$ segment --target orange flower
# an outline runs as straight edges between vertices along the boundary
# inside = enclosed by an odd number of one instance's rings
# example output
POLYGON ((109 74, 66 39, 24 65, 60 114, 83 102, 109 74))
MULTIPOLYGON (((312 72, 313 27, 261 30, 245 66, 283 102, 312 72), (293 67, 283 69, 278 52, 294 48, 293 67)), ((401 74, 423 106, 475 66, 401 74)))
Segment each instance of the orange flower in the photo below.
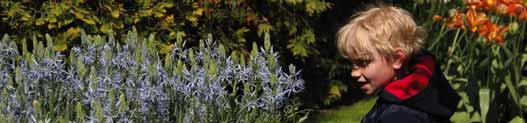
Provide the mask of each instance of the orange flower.
POLYGON ((484 0, 484 2, 485 6, 483 6, 487 9, 491 9, 495 7, 498 3, 498 1, 496 0, 484 0))
POLYGON ((499 0, 499 2, 505 4, 509 4, 520 3, 523 1, 517 0, 499 0))
POLYGON ((527 11, 522 12, 519 16, 518 19, 522 21, 527 21, 527 11))
POLYGON ((485 24, 481 26, 478 30, 479 35, 484 36, 488 35, 493 27, 493 24, 491 23, 485 23, 485 24))
POLYGON ((450 28, 459 28, 464 29, 465 27, 463 22, 462 17, 464 14, 459 12, 460 11, 455 11, 454 15, 451 17, 450 21, 446 23, 447 27, 450 28))
POLYGON ((505 4, 499 4, 495 9, 495 10, 499 15, 503 15, 507 14, 507 12, 508 6, 505 4))
POLYGON ((432 18, 434 22, 438 22, 441 21, 442 17, 443 16, 436 15, 435 14, 432 18))
POLYGON ((478 8, 486 6, 485 5, 485 4, 479 0, 467 0, 463 1, 465 2, 467 6, 471 6, 476 7, 478 8))
POLYGON ((478 26, 482 25, 482 24, 490 22, 490 21, 485 14, 485 13, 480 12, 476 12, 476 10, 474 9, 469 9, 466 14, 467 21, 469 26, 470 26, 470 31, 475 32, 478 30, 478 26))
POLYGON ((507 7, 507 14, 510 16, 514 16, 519 15, 524 12, 527 11, 525 7, 526 6, 524 6, 521 4, 509 4, 507 7))
POLYGON ((495 40, 497 43, 502 44, 504 39, 503 40, 503 35, 507 30, 508 32, 508 26, 505 27, 496 25, 497 24, 489 23, 485 23, 485 24, 481 26, 481 27, 478 31, 480 35, 480 36, 484 36, 487 40, 487 41, 491 41, 495 40))

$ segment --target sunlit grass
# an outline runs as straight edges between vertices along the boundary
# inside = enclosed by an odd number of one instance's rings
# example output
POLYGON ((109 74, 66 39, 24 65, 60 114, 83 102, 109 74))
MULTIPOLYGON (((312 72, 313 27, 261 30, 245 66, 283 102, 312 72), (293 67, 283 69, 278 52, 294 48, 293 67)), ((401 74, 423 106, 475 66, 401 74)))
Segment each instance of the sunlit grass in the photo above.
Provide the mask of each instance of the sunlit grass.
POLYGON ((332 109, 320 111, 319 115, 317 116, 316 117, 317 122, 324 123, 359 123, 363 116, 367 114, 373 106, 374 105, 377 98, 368 98, 355 103, 353 105, 341 106, 336 109, 332 109))

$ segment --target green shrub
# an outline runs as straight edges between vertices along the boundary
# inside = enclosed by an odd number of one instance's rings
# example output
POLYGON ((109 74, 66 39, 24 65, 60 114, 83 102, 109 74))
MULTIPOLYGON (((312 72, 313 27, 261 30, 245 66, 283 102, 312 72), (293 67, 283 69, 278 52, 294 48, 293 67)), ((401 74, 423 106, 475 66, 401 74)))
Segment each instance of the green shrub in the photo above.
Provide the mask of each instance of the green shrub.
POLYGON ((226 49, 248 54, 243 50, 250 47, 251 42, 263 39, 266 32, 273 36, 273 44, 289 49, 294 56, 305 57, 318 53, 313 49, 316 41, 312 21, 317 19, 319 14, 330 8, 330 3, 320 0, 273 0, 251 1, 244 0, 240 1, 220 0, 131 0, 127 1, 111 0, 75 0, 73 1, 0 1, 0 27, 6 28, 5 32, 0 31, 0 33, 6 33, 28 39, 32 36, 43 38, 45 33, 49 33, 55 40, 56 49, 60 51, 65 50, 73 44, 70 40, 78 37, 82 28, 88 34, 105 34, 112 33, 119 37, 134 26, 146 34, 154 34, 163 41, 158 43, 172 44, 175 40, 184 38, 191 39, 201 39, 206 38, 207 34, 213 34, 226 49), (284 41, 289 43, 279 43, 284 41))

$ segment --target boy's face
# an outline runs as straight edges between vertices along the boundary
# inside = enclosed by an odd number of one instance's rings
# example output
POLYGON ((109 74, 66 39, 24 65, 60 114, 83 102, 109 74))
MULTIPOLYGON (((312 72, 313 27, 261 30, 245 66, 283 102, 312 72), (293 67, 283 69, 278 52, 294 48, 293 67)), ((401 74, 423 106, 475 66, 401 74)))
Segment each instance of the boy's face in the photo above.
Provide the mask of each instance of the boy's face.
POLYGON ((377 53, 375 52, 372 54, 374 55, 372 60, 365 61, 363 60, 359 60, 353 61, 354 63, 353 68, 351 74, 352 78, 356 80, 361 86, 361 90, 365 92, 366 94, 370 95, 374 94, 377 90, 381 89, 387 84, 394 79, 395 74, 395 70, 392 62, 389 61, 377 53))

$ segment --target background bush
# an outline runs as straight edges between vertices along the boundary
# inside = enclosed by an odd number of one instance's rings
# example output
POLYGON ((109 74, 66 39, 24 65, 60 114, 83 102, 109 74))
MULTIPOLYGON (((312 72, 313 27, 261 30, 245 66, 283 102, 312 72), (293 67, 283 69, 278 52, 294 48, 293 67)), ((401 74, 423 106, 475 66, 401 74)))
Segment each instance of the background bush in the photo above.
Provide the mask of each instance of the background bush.
POLYGON ((287 48, 294 56, 305 57, 311 54, 317 54, 316 50, 312 50, 316 39, 314 32, 312 20, 317 18, 320 13, 329 9, 330 4, 322 0, 275 0, 253 1, 246 0, 236 1, 212 0, 131 0, 124 1, 120 0, 98 0, 92 1, 77 0, 73 1, 0 1, 2 22, 0 24, 5 30, 1 33, 9 33, 16 36, 27 37, 35 36, 43 38, 43 34, 49 33, 56 38, 56 50, 63 51, 72 43, 70 39, 78 37, 81 28, 89 34, 103 34, 112 33, 119 37, 134 26, 142 33, 149 34, 153 33, 163 42, 156 42, 172 44, 177 39, 201 39, 206 38, 207 34, 211 34, 222 42, 226 49, 248 54, 253 41, 263 40, 263 33, 271 33, 276 40, 271 43, 281 43, 280 47, 287 48))
POLYGON ((265 48, 258 48, 254 43, 251 55, 247 59, 242 56, 229 56, 222 45, 215 44, 211 38, 201 41, 198 48, 183 48, 185 42, 176 42, 173 49, 161 59, 158 52, 155 48, 153 34, 149 37, 140 37, 135 30, 128 33, 124 39, 125 44, 121 44, 110 35, 106 39, 98 35, 89 36, 82 34, 81 39, 82 45, 71 49, 68 56, 53 50, 53 38, 46 34, 46 44, 41 41, 33 40, 33 47, 31 51, 27 49, 27 45, 23 42, 21 48, 17 48, 16 41, 5 35, 0 43, 0 88, 1 92, 0 101, 0 120, 8 122, 126 122, 290 122, 302 120, 303 112, 299 108, 299 102, 292 97, 304 88, 303 81, 293 65, 283 69, 277 61, 278 56, 271 47, 270 40, 266 40, 265 48))

